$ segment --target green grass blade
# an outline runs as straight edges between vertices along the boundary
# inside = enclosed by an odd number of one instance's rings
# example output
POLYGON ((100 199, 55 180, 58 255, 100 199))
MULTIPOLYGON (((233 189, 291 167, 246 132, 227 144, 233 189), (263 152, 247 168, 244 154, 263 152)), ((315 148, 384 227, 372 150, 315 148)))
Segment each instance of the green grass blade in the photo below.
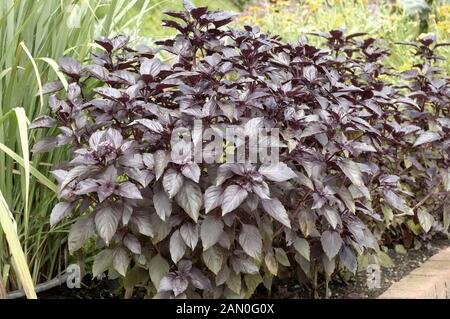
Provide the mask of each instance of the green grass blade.
POLYGON ((5 299, 7 298, 7 294, 5 286, 5 283, 1 274, 1 271, 0 274, 0 299, 5 299))
POLYGON ((32 64, 36 77, 38 85, 41 107, 42 108, 44 104, 43 91, 42 83, 40 73, 35 61, 32 55, 27 47, 23 41, 20 44, 20 45, 24 50, 29 59, 32 64))
POLYGON ((68 83, 64 75, 59 69, 59 67, 57 63, 53 59, 44 57, 39 59, 49 64, 56 74, 63 85, 65 90, 67 91, 68 87, 68 83))
MULTIPOLYGON (((41 173, 34 167, 30 165, 30 172, 40 183, 48 188, 52 191, 56 193, 57 187, 54 183, 41 173)), ((24 160, 16 153, 2 143, 0 143, 0 151, 2 151, 23 167, 25 166, 24 160)))
POLYGON ((24 109, 21 107, 13 109, 16 115, 18 125, 19 135, 20 144, 22 152, 22 156, 24 163, 23 167, 25 175, 23 178, 25 185, 23 195, 25 202, 24 217, 25 235, 26 239, 28 235, 29 215, 29 202, 30 180, 30 160, 28 142, 28 122, 29 122, 24 109))
POLYGON ((19 278, 27 298, 32 299, 37 299, 37 297, 34 286, 33 282, 24 252, 21 246, 17 233, 14 219, 4 198, 2 192, 0 192, 0 224, 6 237, 11 255, 14 262, 15 270, 19 278))

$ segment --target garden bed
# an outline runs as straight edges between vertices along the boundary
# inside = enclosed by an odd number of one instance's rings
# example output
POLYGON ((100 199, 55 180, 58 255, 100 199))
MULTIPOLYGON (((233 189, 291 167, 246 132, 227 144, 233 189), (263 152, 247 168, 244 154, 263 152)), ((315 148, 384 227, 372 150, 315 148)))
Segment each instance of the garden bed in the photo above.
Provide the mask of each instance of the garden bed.
POLYGON ((409 250, 407 255, 398 253, 393 249, 389 250, 389 254, 395 265, 394 267, 381 269, 381 279, 380 288, 371 290, 368 290, 366 284, 366 273, 361 273, 346 286, 339 284, 333 284, 331 288, 332 292, 332 298, 376 298, 388 289, 393 283, 398 281, 415 269, 419 267, 432 256, 444 248, 450 246, 450 240, 441 238, 442 239, 436 239, 430 242, 423 244, 421 248, 416 250, 409 250))
MULTIPOLYGON (((389 249, 388 253, 395 266, 388 268, 382 266, 381 273, 381 277, 380 288, 370 289, 367 288, 367 278, 365 272, 359 272, 356 276, 346 279, 338 276, 335 280, 330 283, 331 299, 349 299, 376 298, 384 292, 395 282, 397 282, 407 275, 412 271, 420 266, 431 257, 443 249, 450 246, 450 239, 443 237, 438 237, 429 242, 425 243, 418 249, 412 249, 408 250, 407 254, 402 254, 397 252, 393 249, 389 249)), ((296 285, 289 287, 286 285, 280 285, 273 297, 280 298, 310 298, 311 292, 296 285)), ((321 288, 319 292, 320 297, 325 295, 325 289, 321 288)))
MULTIPOLYGON (((1 105, 39 105, 29 110, 22 107, 0 109, 0 126, 7 137, 17 129, 19 140, 0 140, 0 159, 7 173, 0 183, 0 234, 3 254, 0 258, 0 297, 15 297, 63 299, 116 298, 338 298, 342 299, 375 298, 401 284, 405 291, 433 291, 434 287, 448 285, 436 273, 432 283, 425 281, 434 258, 425 265, 420 265, 450 242, 448 238, 435 239, 438 233, 447 236, 450 225, 450 80, 448 70, 449 43, 440 42, 449 37, 442 25, 450 7, 436 4, 415 17, 390 2, 356 2, 266 1, 250 6, 232 22, 235 14, 210 10, 185 0, 182 12, 168 10, 162 24, 171 36, 157 41, 140 38, 129 24, 114 26, 110 21, 128 19, 120 14, 115 20, 115 12, 128 7, 123 0, 109 9, 103 24, 80 19, 81 32, 91 35, 84 44, 61 40, 61 50, 47 50, 18 32, 12 42, 11 61, 1 67, 0 81, 7 83, 1 105), (86 265, 87 274, 80 289, 68 289, 64 283, 71 271, 51 280, 69 259, 69 253, 86 265), (366 266, 383 266, 378 289, 368 289, 366 266), (423 276, 412 289, 402 284, 419 271, 423 276), (36 88, 38 94, 30 100, 25 87, 36 88), (54 71, 40 74, 41 60, 54 71), (380 19, 397 26, 387 33, 380 19), (336 26, 321 23, 335 20, 336 26), (31 76, 16 78, 20 72, 31 76)), ((24 6, 23 12, 39 12, 46 7, 24 6)), ((28 18, 18 30, 35 30, 28 18)), ((145 5, 134 23, 140 24, 147 9, 145 5)), ((102 1, 98 1, 92 21, 97 19, 102 1)), ((73 24, 63 20, 47 24, 53 26, 73 24)), ((9 12, 16 12, 13 5, 4 12, 10 22, 9 12)), ((72 38, 79 35, 62 28, 72 38)), ((56 12, 68 12, 62 4, 56 12)))
POLYGON ((114 291, 117 287, 117 283, 112 280, 93 280, 87 276, 83 281, 80 289, 71 289, 64 285, 60 286, 44 292, 38 295, 38 299, 110 299, 115 298, 114 291))
MULTIPOLYGON (((359 272, 356 276, 346 280, 342 277, 337 277, 334 281, 330 283, 331 299, 354 299, 377 298, 384 292, 394 283, 399 281, 406 276, 412 271, 420 266, 431 257, 443 249, 450 246, 450 239, 443 237, 439 237, 429 242, 425 243, 418 249, 410 249, 407 254, 398 253, 393 249, 387 251, 395 266, 389 268, 383 267, 381 271, 381 277, 380 288, 368 289, 366 282, 367 280, 365 272, 359 272)), ((118 286, 116 282, 111 280, 97 281, 88 277, 84 279, 81 289, 70 289, 65 286, 57 287, 42 293, 37 296, 42 299, 103 299, 120 298, 113 293, 118 286)), ((295 284, 291 285, 284 284, 279 286, 270 298, 285 298, 300 299, 310 298, 310 291, 295 284)), ((322 287, 319 292, 319 296, 324 296, 325 292, 322 287)), ((259 295, 258 298, 267 298, 267 295, 259 295)))

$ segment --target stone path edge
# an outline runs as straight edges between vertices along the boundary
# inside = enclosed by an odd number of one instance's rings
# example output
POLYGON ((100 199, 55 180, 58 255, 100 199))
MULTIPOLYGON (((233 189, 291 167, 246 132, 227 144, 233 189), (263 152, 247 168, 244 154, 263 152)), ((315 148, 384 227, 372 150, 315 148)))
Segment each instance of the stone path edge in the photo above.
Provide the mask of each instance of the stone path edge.
POLYGON ((385 292, 378 297, 380 299, 450 299, 450 247, 447 247, 431 257, 424 263, 397 282, 393 283, 385 292))

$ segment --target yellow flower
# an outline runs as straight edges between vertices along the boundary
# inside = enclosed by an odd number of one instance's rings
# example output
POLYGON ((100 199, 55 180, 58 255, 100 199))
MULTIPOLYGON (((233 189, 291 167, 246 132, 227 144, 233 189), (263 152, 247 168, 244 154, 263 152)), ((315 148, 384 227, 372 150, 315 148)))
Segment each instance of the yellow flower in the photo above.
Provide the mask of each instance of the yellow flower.
POLYGON ((260 7, 256 6, 250 6, 248 9, 250 12, 255 13, 261 10, 260 7))
POLYGON ((278 0, 277 5, 282 6, 290 6, 291 4, 291 2, 286 0, 281 0, 283 1, 279 1, 278 0))
POLYGON ((317 11, 319 8, 319 6, 315 4, 310 4, 309 7, 309 9, 313 12, 317 11))
POLYGON ((252 17, 247 15, 243 15, 239 17, 238 16, 238 20, 243 23, 247 23, 251 21, 252 21, 252 17))
POLYGON ((440 7, 438 13, 440 17, 446 17, 450 16, 450 5, 444 5, 440 7))
POLYGON ((403 72, 411 69, 412 67, 412 65, 410 63, 406 62, 404 64, 398 67, 397 66, 397 71, 399 72, 403 72))
POLYGON ((442 30, 447 33, 450 32, 450 21, 441 21, 436 24, 436 28, 442 30))

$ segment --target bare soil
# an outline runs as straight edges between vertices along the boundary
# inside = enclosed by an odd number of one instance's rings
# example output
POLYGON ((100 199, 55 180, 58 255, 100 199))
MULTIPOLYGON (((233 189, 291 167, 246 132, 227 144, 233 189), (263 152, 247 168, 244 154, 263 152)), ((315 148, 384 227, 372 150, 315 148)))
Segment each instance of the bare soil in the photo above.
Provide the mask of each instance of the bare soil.
MULTIPOLYGON (((330 283, 331 299, 355 299, 376 298, 390 287, 392 283, 396 282, 421 265, 429 258, 445 247, 450 246, 450 239, 446 238, 436 238, 423 244, 419 249, 409 249, 407 254, 398 253, 393 249, 389 249, 388 254, 396 266, 389 268, 381 268, 381 277, 380 288, 374 289, 368 289, 366 273, 363 271, 352 277, 340 276, 330 283)), ((102 299, 121 298, 116 293, 118 286, 117 282, 109 280, 103 280, 101 281, 84 278, 81 289, 69 289, 65 286, 57 287, 51 290, 39 294, 38 298, 49 299, 102 299)), ((305 286, 301 286, 291 281, 289 283, 283 282, 274 282, 274 289, 270 295, 263 289, 256 293, 255 298, 280 298, 298 299, 311 298, 311 289, 305 286)), ((323 286, 319 289, 319 296, 325 296, 325 290, 323 286)))
MULTIPOLYGON (((395 265, 389 268, 381 267, 381 277, 380 288, 369 289, 367 285, 367 276, 365 272, 360 272, 353 276, 347 278, 347 276, 339 276, 329 284, 329 288, 331 292, 330 299, 357 299, 376 298, 389 288, 393 283, 398 281, 415 269, 421 265, 432 256, 442 249, 450 246, 450 238, 439 237, 425 243, 418 249, 409 249, 406 254, 397 253, 394 249, 389 249, 387 253, 395 265)), ((281 284, 281 282, 273 293, 272 298, 311 298, 311 289, 307 287, 302 287, 297 284, 281 284)), ((320 298, 325 296, 325 291, 324 287, 320 287, 318 293, 320 298)))
POLYGON ((450 240, 446 238, 440 238, 423 244, 421 248, 416 250, 412 249, 408 250, 407 254, 396 253, 394 249, 390 249, 388 253, 395 265, 394 267, 381 269, 381 277, 380 288, 369 290, 367 287, 367 278, 365 273, 360 273, 346 285, 342 283, 334 282, 331 287, 332 294, 332 298, 376 298, 384 292, 395 282, 397 282, 408 274, 413 270, 417 268, 432 256, 439 252, 442 249, 450 246, 450 240))
POLYGON ((65 285, 60 286, 44 292, 38 294, 38 299, 110 299, 117 298, 114 292, 117 290, 118 286, 117 282, 110 280, 97 280, 86 276, 81 284, 81 288, 77 289, 70 289, 65 285))

